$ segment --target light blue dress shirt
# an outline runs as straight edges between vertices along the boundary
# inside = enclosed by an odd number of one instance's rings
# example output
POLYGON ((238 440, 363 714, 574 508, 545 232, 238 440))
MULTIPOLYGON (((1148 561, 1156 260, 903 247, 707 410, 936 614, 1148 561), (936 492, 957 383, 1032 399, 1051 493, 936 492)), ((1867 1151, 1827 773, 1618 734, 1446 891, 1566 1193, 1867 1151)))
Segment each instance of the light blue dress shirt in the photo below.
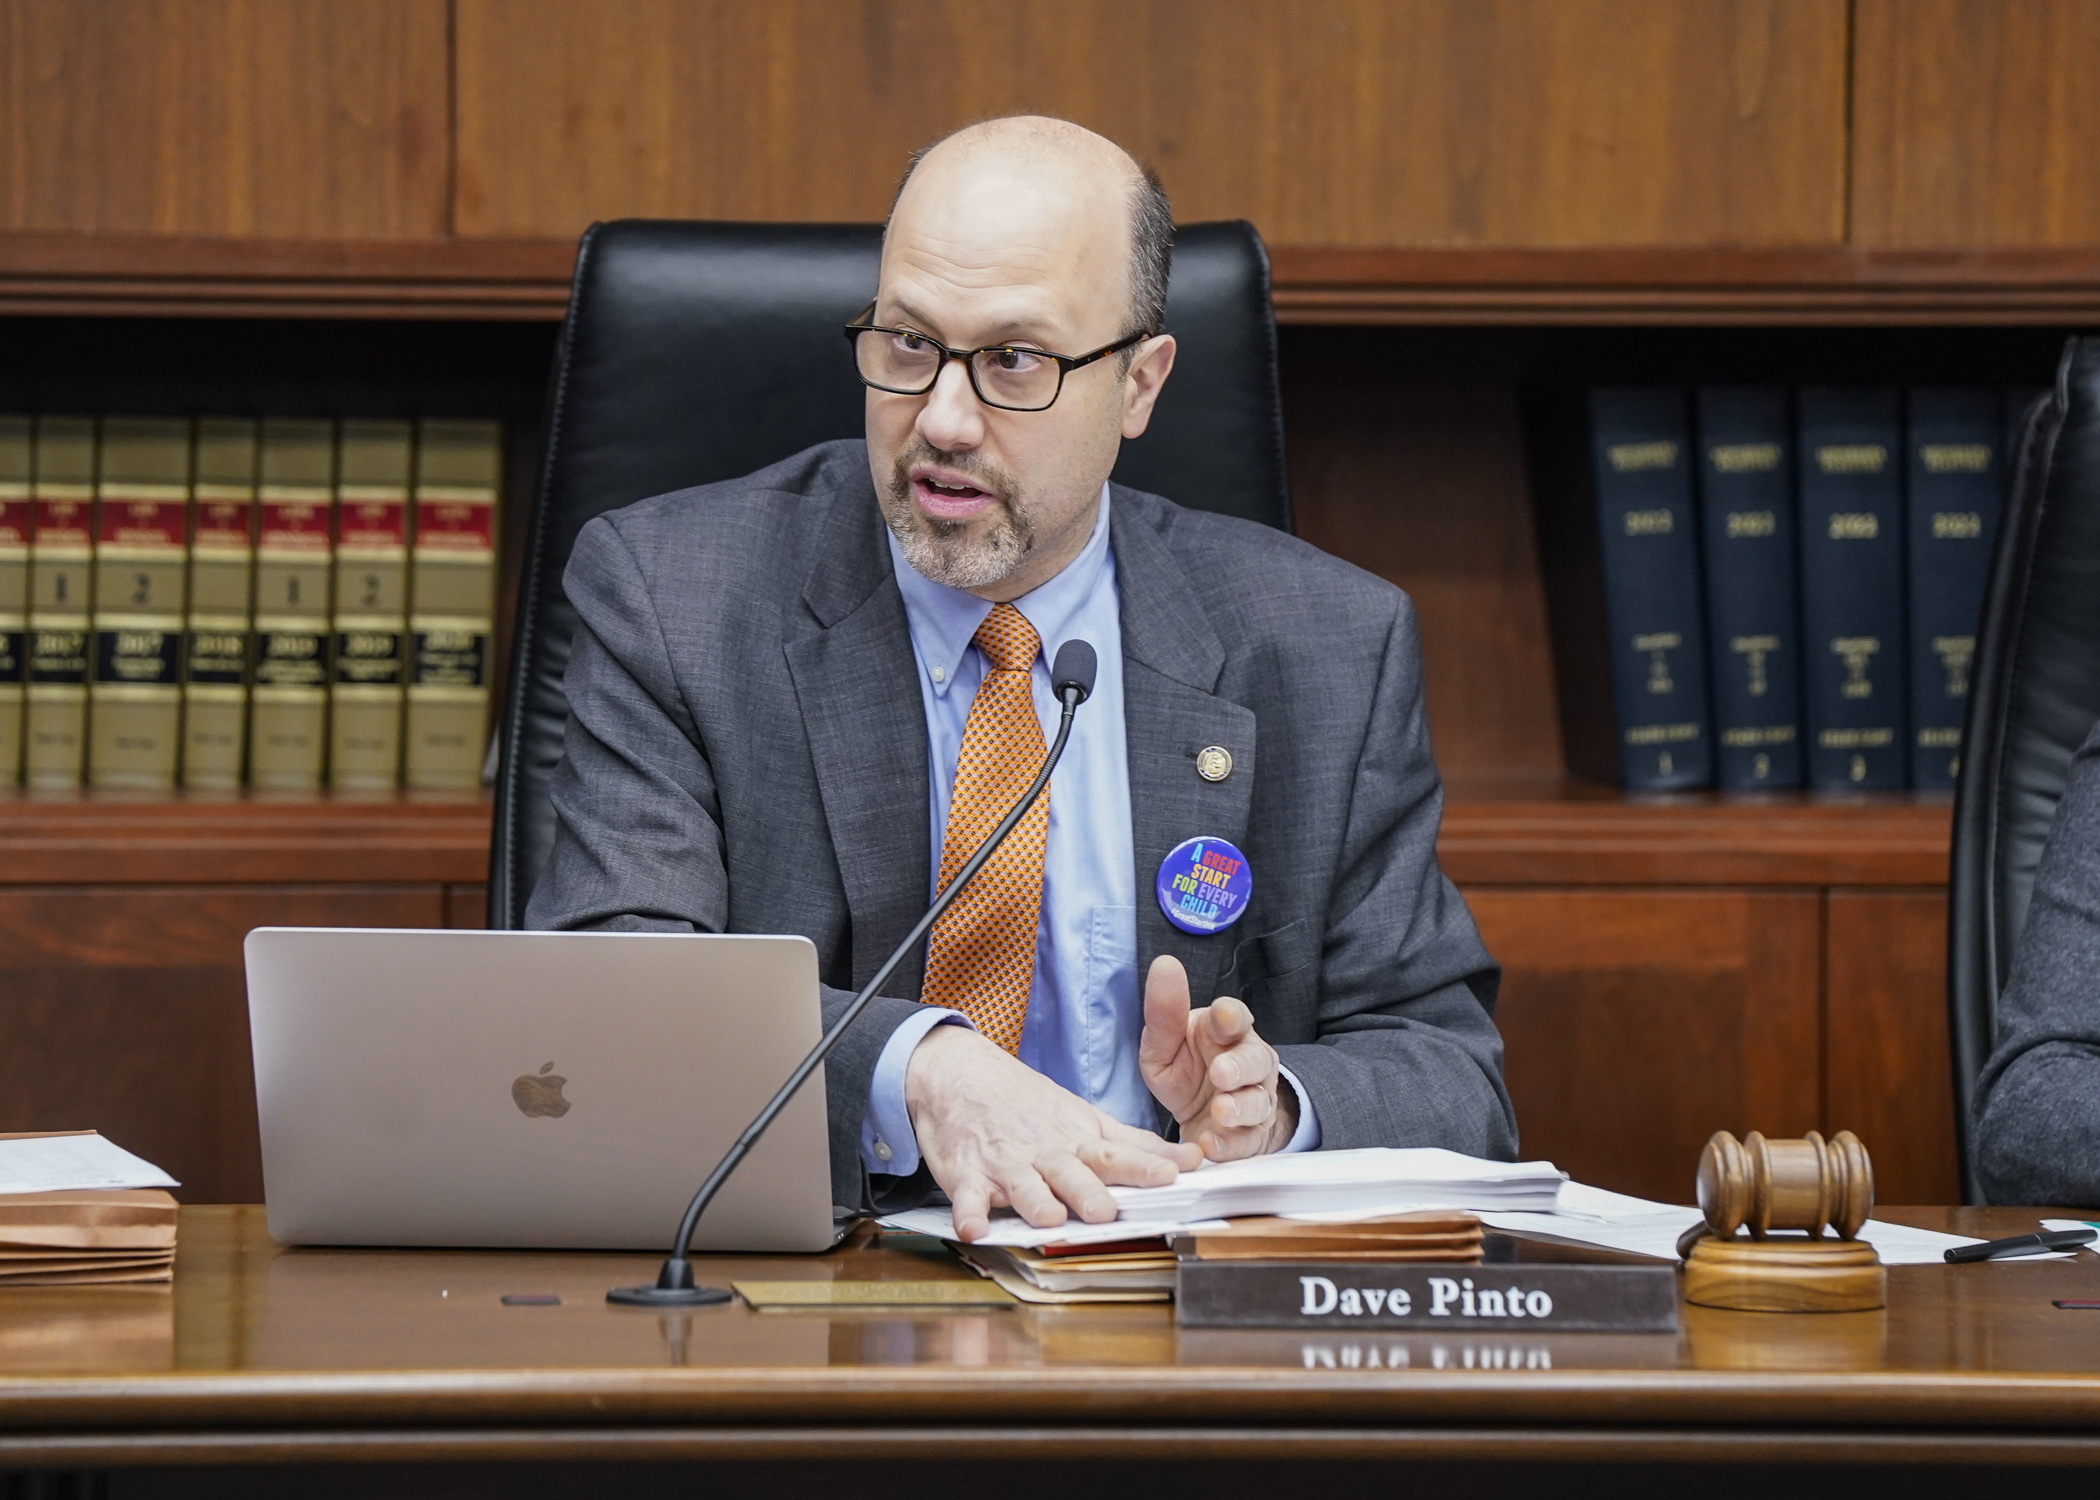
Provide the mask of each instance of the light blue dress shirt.
MULTIPOLYGON (((1124 1123, 1151 1129, 1156 1109, 1137 1062, 1144 1015, 1135 955, 1137 903, 1155 893, 1136 889, 1125 725, 1119 603, 1104 484, 1095 528, 1084 550, 1060 573, 1013 603, 1037 633, 1043 649, 1032 669, 1034 697, 1047 749, 1063 710, 1051 692, 1048 662, 1065 641, 1083 638, 1095 648, 1098 668, 1094 691, 1076 715, 1070 740, 1048 790, 1050 812, 1034 974, 1018 1052, 1019 1060, 1124 1123)), ((906 609, 930 746, 929 811, 937 868, 963 735, 987 663, 972 639, 994 606, 975 595, 928 580, 910 566, 893 538, 887 540, 906 609)), ((872 1174, 910 1175, 920 1158, 904 1099, 905 1071, 912 1051, 933 1025, 969 1022, 957 1011, 930 1006, 894 1031, 875 1067, 862 1134, 863 1159, 872 1174)), ((1299 1102, 1299 1124, 1287 1151, 1317 1149, 1320 1132, 1309 1099, 1286 1070, 1299 1102)), ((931 875, 930 899, 938 890, 938 868, 931 875)))

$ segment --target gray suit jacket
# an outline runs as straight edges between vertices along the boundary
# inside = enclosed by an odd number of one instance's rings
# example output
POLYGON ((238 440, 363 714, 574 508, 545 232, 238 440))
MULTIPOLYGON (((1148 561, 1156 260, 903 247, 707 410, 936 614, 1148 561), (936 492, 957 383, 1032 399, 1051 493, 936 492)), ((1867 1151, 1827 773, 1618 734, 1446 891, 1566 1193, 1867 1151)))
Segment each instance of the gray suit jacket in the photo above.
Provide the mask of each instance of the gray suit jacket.
POLYGON ((2065 792, 2037 869, 2030 907, 1999 1008, 1993 1050, 1979 1082, 1974 1137, 1979 1179, 1992 1203, 2100 1206, 2100 725, 2095 726, 2074 759, 2065 792))
MULTIPOLYGON (((1315 1102, 1326 1148, 1429 1143, 1506 1159, 1517 1143, 1491 1011, 1500 975, 1434 856, 1442 793, 1428 745, 1414 613, 1398 589, 1281 533, 1115 486, 1109 515, 1120 595, 1141 972, 1161 952, 1185 963, 1196 1003, 1237 993, 1315 1102), (1249 911, 1219 935, 1184 934, 1149 900, 1157 865, 1176 844, 1199 834, 1225 837, 1246 851, 1255 883, 1249 911), (1232 773, 1216 784, 1195 774, 1197 752, 1214 744, 1231 752, 1232 773)), ((550 864, 528 906, 530 927, 805 934, 817 946, 827 1023, 923 913, 931 873, 928 743, 908 628, 861 442, 826 443, 748 477, 647 500, 590 522, 577 541, 565 582, 582 620, 565 682, 571 717, 553 799, 560 823, 550 864)), ((874 1063, 921 988, 923 952, 915 952, 826 1064, 835 1201, 852 1208, 873 1202, 858 1147, 874 1063)), ((882 1195, 896 1207, 931 1190, 922 1174, 882 1195)))

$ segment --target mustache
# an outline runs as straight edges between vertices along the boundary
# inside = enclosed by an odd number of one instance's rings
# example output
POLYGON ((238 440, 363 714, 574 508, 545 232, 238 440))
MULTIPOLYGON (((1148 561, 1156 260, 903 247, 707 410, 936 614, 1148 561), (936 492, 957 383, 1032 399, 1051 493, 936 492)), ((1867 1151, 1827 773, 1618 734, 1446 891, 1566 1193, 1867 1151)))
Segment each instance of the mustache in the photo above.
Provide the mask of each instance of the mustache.
POLYGON ((920 438, 897 457, 893 466, 892 492, 900 503, 908 499, 911 488, 910 469, 921 462, 936 464, 967 476, 982 489, 999 500, 1011 514, 1014 510, 1018 487, 1005 471, 968 453, 953 453, 938 449, 920 438))

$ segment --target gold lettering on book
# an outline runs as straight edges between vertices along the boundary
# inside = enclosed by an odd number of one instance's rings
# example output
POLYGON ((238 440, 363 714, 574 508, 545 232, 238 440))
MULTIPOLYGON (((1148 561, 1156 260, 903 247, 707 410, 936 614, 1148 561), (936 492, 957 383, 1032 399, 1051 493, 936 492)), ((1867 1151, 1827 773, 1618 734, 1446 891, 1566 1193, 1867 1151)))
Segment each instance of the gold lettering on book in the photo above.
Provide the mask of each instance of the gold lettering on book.
POLYGON ((1878 536, 1878 517, 1871 512, 1833 513, 1828 520, 1828 536, 1834 540, 1858 540, 1873 539, 1878 536))
POLYGON ((1776 534, 1776 516, 1773 511, 1727 512, 1725 523, 1725 534, 1730 539, 1768 537, 1776 534))
POLYGON ((1667 535, 1674 531, 1674 513, 1668 507, 1626 512, 1623 520, 1624 532, 1629 536, 1667 535))
POLYGON ((1678 445, 1670 439, 1607 445, 1606 456, 1615 471, 1629 472, 1672 468, 1677 462, 1678 445))
POLYGON ((1915 740, 1919 747, 1929 749, 1959 749, 1961 734, 1960 728, 1942 727, 1918 730, 1915 740))
POLYGON ((1841 695, 1848 699, 1864 699, 1872 696, 1873 689, 1868 673, 1872 657, 1881 650, 1881 644, 1876 637, 1846 637, 1832 640, 1830 649, 1843 660, 1847 676, 1841 687, 1841 695))
POLYGON ((1887 449, 1877 444, 1852 444, 1848 445, 1823 445, 1814 450, 1819 469, 1826 474, 1868 474, 1881 472, 1887 461, 1887 449))
POLYGON ((1931 536, 1935 539, 1978 539, 1982 533, 1981 515, 1975 512, 1943 512, 1933 514, 1931 518, 1931 536))
POLYGON ((1736 728, 1724 730, 1721 739, 1726 748, 1754 748, 1792 743, 1796 736, 1795 725, 1775 725, 1771 726, 1736 728))
POLYGON ((1827 729, 1818 733, 1817 742, 1820 748, 1839 750, 1886 747, 1894 744, 1894 731, 1886 727, 1859 729, 1827 729))
POLYGON ((1986 444, 1970 443, 1966 444, 1924 444, 1919 449, 1920 457, 1927 472, 1935 474, 1950 473, 1979 473, 1988 470, 1992 451, 1986 444))
POLYGON ((1723 473, 1767 472, 1778 468, 1781 452, 1779 445, 1774 443, 1753 443, 1749 444, 1716 444, 1708 449, 1709 459, 1715 471, 1723 473))
POLYGON ((1764 696, 1767 690, 1766 658, 1780 648, 1780 638, 1774 635, 1736 636, 1730 640, 1730 650, 1747 658, 1748 690, 1751 696, 1764 696))
POLYGON ((1941 636, 1932 638, 1931 647, 1940 660, 1947 678, 1945 691, 1949 697, 1965 698, 1968 690, 1968 676, 1976 642, 1973 636, 1941 636))
POLYGON ((1700 726, 1696 723, 1679 723, 1675 724, 1633 726, 1626 729, 1624 737, 1627 745, 1641 747, 1661 744, 1694 742, 1699 738, 1700 726))
POLYGON ((1655 632, 1634 637, 1632 644, 1635 650, 1647 653, 1650 659, 1646 690, 1652 694, 1665 695, 1674 692, 1674 682, 1670 674, 1667 653, 1681 646, 1683 638, 1676 632, 1655 632))

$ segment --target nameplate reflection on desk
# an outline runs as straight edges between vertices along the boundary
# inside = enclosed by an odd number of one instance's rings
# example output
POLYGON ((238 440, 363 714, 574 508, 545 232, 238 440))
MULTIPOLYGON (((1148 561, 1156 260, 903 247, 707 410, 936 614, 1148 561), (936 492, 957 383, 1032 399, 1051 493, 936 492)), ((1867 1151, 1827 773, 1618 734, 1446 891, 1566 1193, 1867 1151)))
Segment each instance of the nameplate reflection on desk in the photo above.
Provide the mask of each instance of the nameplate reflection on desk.
POLYGON ((1680 1362, 1677 1334, 1497 1336, 1309 1336, 1293 1331, 1183 1330, 1178 1338, 1177 1361, 1184 1365, 1276 1367, 1323 1371, 1420 1371, 1543 1372, 1574 1369, 1676 1368, 1680 1362))

